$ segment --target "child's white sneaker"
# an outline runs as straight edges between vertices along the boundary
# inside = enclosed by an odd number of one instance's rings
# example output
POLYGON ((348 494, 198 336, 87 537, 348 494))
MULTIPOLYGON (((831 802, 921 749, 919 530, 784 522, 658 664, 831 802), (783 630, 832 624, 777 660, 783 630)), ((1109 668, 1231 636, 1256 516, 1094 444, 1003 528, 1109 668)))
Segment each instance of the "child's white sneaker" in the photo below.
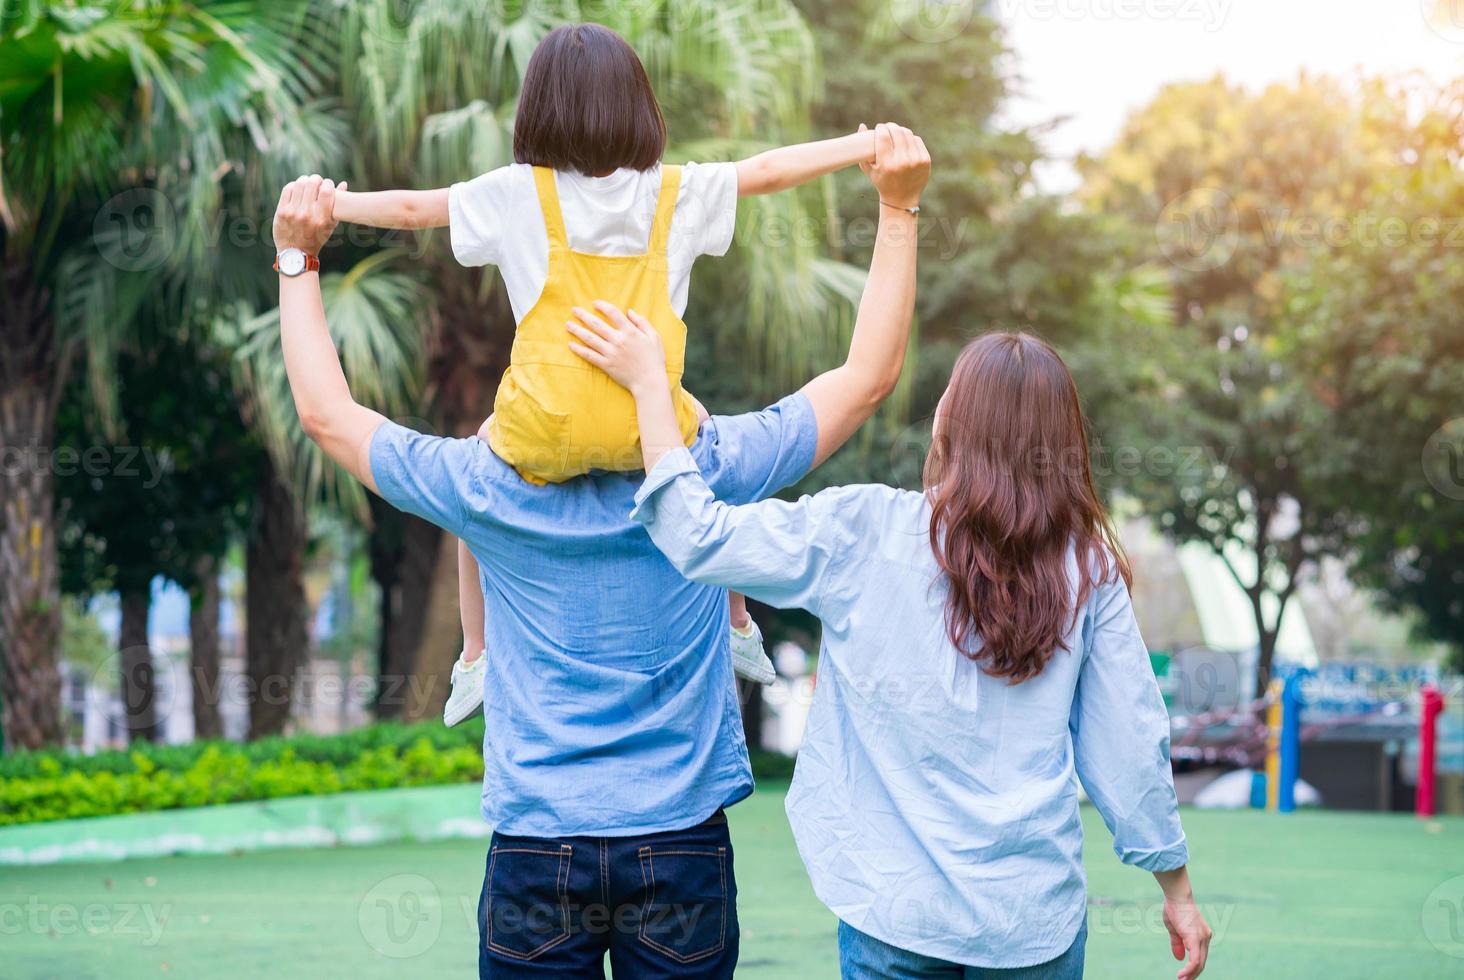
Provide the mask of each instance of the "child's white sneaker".
POLYGON ((762 685, 770 685, 776 678, 774 665, 764 652, 763 638, 759 628, 754 621, 750 620, 745 631, 732 627, 731 632, 731 649, 735 675, 762 685))
POLYGON ((451 674, 451 692, 444 708, 443 719, 446 727, 454 727, 471 716, 483 705, 486 653, 480 654, 471 664, 465 664, 461 654, 453 666, 451 674))

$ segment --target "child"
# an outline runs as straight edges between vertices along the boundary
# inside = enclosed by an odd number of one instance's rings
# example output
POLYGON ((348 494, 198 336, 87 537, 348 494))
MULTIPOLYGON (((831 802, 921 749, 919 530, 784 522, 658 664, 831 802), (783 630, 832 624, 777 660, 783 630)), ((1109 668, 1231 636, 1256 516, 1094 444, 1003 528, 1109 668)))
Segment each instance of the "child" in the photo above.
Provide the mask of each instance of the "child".
MULTIPOLYGON (((556 483, 593 470, 636 470, 642 465, 634 405, 626 391, 571 353, 565 328, 576 307, 602 298, 647 317, 662 335, 682 437, 690 445, 706 412, 681 386, 687 330, 680 318, 686 306, 691 266, 699 254, 723 255, 732 241, 737 197, 777 192, 875 156, 872 132, 768 151, 736 163, 661 165, 667 134, 660 108, 639 57, 619 35, 604 26, 586 24, 557 27, 538 44, 525 73, 514 128, 514 164, 442 190, 336 194, 335 215, 339 220, 392 228, 449 227, 454 256, 465 266, 498 265, 518 329, 492 413, 479 435, 529 483, 556 483)), ((483 678, 483 605, 476 563, 460 543, 459 574, 465 649, 455 666, 444 722, 454 726, 481 705, 483 678)), ((775 677, 741 595, 731 596, 734 672, 762 684, 775 677)))

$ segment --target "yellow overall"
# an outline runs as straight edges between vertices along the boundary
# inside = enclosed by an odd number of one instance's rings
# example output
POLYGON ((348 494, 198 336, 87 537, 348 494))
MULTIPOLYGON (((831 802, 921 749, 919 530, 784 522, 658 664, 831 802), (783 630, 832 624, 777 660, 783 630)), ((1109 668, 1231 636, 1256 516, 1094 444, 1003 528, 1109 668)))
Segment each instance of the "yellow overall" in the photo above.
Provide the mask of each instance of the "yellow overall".
POLYGON ((686 327, 671 305, 668 280, 667 245, 680 182, 680 167, 662 166, 662 182, 646 254, 629 256, 600 256, 570 250, 553 170, 536 166, 533 172, 549 242, 547 276, 541 295, 517 327, 510 364, 497 391, 488 442, 495 453, 531 484, 558 483, 594 470, 628 471, 641 468, 642 460, 634 400, 624 388, 570 351, 567 327, 574 306, 590 309, 594 300, 605 300, 623 309, 634 309, 656 327, 664 346, 673 399, 687 446, 694 440, 699 423, 694 402, 681 386, 685 357, 686 327))

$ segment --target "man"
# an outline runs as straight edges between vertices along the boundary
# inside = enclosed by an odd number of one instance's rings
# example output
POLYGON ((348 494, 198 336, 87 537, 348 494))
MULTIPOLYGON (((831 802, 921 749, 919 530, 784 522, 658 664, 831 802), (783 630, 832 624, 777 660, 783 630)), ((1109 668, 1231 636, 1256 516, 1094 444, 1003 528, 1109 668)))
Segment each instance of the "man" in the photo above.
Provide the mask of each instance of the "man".
MULTIPOLYGON (((436 523, 465 541, 480 566, 489 629, 483 815, 494 828, 479 911, 481 977, 558 974, 599 977, 607 951, 616 977, 729 977, 738 959, 736 886, 724 809, 749 795, 753 786, 730 667, 726 593, 682 580, 630 516, 642 473, 595 474, 545 488, 528 485, 479 440, 428 437, 403 428, 353 401, 326 323, 318 282, 318 253, 334 229, 334 184, 315 175, 292 182, 282 193, 274 226, 281 280, 281 331, 287 372, 303 427, 328 455, 392 505, 436 523)), ((865 168, 882 202, 874 254, 847 361, 763 412, 711 419, 690 448, 714 493, 734 503, 760 499, 794 482, 842 446, 893 389, 901 372, 915 297, 918 199, 930 172, 924 144, 905 128, 878 126, 875 162, 865 168)))

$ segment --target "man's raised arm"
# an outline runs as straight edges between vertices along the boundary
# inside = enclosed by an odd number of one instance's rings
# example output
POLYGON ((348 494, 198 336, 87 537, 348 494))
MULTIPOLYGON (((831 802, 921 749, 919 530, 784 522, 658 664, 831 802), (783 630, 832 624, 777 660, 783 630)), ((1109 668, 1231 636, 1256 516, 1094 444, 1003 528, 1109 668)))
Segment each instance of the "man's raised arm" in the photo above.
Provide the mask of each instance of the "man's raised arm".
POLYGON ((273 225, 274 241, 280 254, 280 319, 282 346, 290 386, 303 429, 333 460, 345 468, 373 492, 378 491, 368 458, 372 436, 386 420, 381 414, 357 404, 351 395, 337 351, 328 331, 320 288, 317 256, 337 225, 333 214, 335 185, 314 174, 289 183, 282 192, 273 225), (301 262, 300 257, 283 254, 292 248, 304 253, 304 263, 316 266, 291 277, 291 259, 301 262))
POLYGON ((878 230, 870 270, 861 300, 848 356, 844 364, 813 379, 803 389, 813 408, 819 430, 814 466, 821 464, 844 444, 894 390, 903 367, 914 309, 918 239, 916 209, 930 172, 930 158, 922 140, 906 128, 886 123, 875 128, 875 162, 861 165, 876 188, 881 203, 878 230))

